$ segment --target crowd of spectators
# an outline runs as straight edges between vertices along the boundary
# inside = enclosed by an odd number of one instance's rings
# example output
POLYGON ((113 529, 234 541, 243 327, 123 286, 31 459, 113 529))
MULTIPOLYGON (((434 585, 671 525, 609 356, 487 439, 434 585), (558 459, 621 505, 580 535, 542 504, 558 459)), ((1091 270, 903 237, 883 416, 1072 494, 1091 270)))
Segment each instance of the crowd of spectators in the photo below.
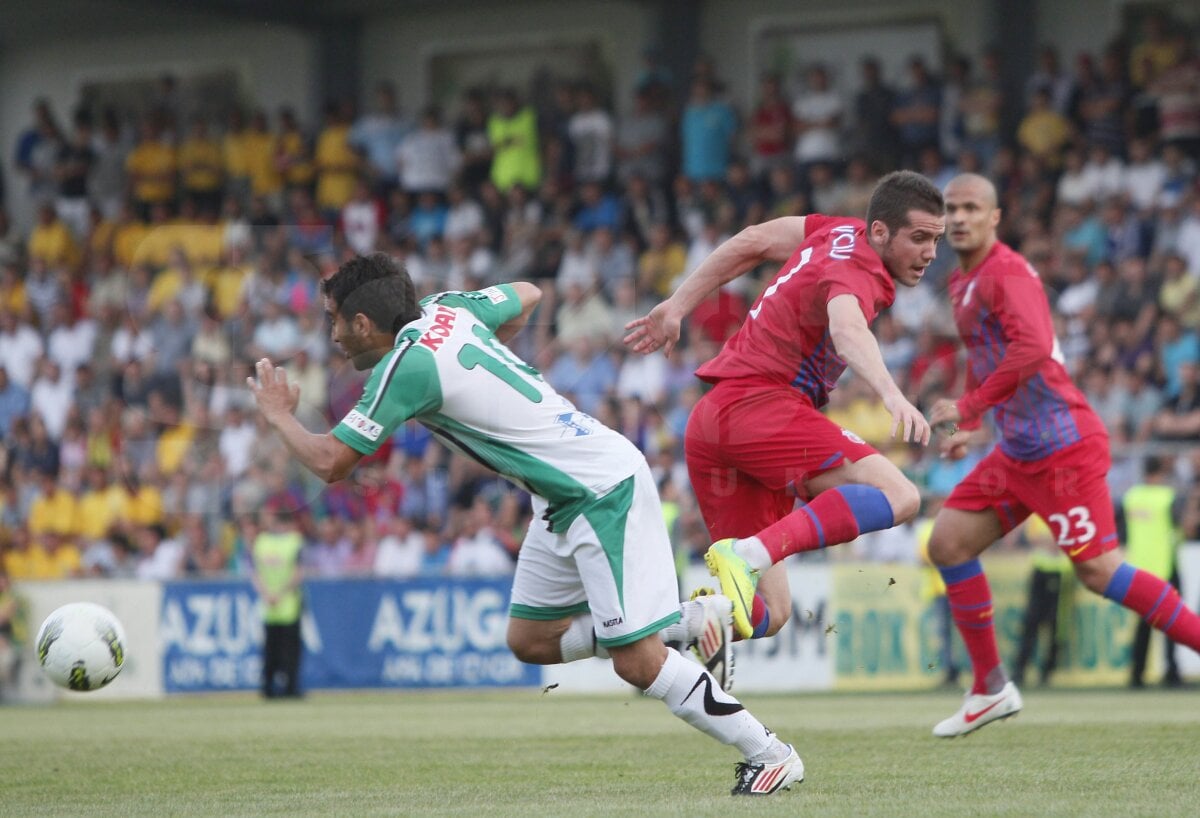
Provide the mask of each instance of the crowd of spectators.
MULTIPOLYGON (((509 572, 529 516, 524 496, 471 461, 452 456, 415 423, 406 425, 347 481, 327 487, 302 473, 258 418, 243 381, 260 355, 282 363, 302 390, 301 418, 314 430, 326 429, 354 405, 364 379, 329 344, 318 283, 350 254, 382 251, 403 259, 422 294, 527 279, 543 287, 544 301, 514 347, 581 408, 630 437, 650 459, 680 554, 692 555, 709 544, 689 491, 681 449, 684 425, 702 386, 691 374, 740 323, 770 268, 737 279, 697 309, 673 358, 627 356, 620 343, 624 324, 663 297, 716 246, 747 223, 814 212, 861 217, 877 176, 896 167, 915 168, 941 185, 954 173, 977 170, 995 180, 1003 208, 1002 235, 1038 268, 1051 301, 1064 360, 1108 425, 1116 446, 1192 443, 1200 436, 1200 65, 1190 37, 1152 17, 1144 29, 1065 68, 1053 46, 1043 49, 1012 130, 1002 126, 1006 105, 996 52, 950 58, 942 77, 914 56, 904 77, 885 77, 877 60, 865 59, 854 94, 837 92, 825 66, 809 66, 797 77, 767 74, 753 103, 738 105, 708 58, 698 61, 685 89, 651 61, 637 81, 629 110, 619 112, 596 84, 563 80, 538 89, 471 89, 449 117, 432 105, 409 117, 386 82, 362 114, 346 99, 328 103, 322 126, 310 133, 291 110, 232 112, 218 125, 188 111, 170 77, 140 111, 77 109, 66 130, 44 100, 12 150, 14 186, 37 207, 36 225, 22 234, 0 209, 0 548, 7 573, 18 579, 90 575, 168 578, 244 571, 262 510, 302 511, 310 575, 485 575, 509 572)), ((953 254, 942 252, 921 287, 903 291, 875 327, 888 367, 919 407, 963 389, 964 369, 943 292, 953 254)), ((956 464, 889 439, 890 418, 868 387, 850 377, 833 394, 828 414, 895 458, 930 496, 944 495, 980 454, 956 464)), ((856 546, 858 556, 916 559, 882 535, 856 546)), ((1118 492, 1136 477, 1137 462, 1118 459, 1112 486, 1118 492)), ((1200 456, 1178 460, 1179 479, 1194 486, 1200 456)), ((1200 534, 1200 495, 1192 488, 1189 535, 1200 534)))

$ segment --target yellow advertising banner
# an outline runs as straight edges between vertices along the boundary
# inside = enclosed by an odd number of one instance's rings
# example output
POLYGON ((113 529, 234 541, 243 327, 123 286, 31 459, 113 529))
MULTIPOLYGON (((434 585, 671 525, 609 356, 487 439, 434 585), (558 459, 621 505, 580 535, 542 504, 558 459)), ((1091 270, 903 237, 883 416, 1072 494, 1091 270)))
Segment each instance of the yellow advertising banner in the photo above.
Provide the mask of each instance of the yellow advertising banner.
MULTIPOLYGON (((883 690, 918 689, 936 686, 951 677, 943 649, 944 609, 936 597, 930 598, 922 567, 917 566, 851 563, 832 565, 831 614, 826 634, 834 653, 834 688, 840 690, 883 690)), ((1072 686, 1115 686, 1127 683, 1135 614, 1074 584, 1067 587, 1058 633, 1060 647, 1051 683, 1072 686)), ((1002 659, 1011 674, 1021 639, 1032 568, 1025 555, 997 555, 983 559, 994 601, 996 634, 1002 659)), ((953 665, 959 668, 962 685, 970 681, 970 666, 961 642, 951 625, 953 665)), ((1049 637, 1044 631, 1026 673, 1028 684, 1038 680, 1041 658, 1048 645, 1049 637)))

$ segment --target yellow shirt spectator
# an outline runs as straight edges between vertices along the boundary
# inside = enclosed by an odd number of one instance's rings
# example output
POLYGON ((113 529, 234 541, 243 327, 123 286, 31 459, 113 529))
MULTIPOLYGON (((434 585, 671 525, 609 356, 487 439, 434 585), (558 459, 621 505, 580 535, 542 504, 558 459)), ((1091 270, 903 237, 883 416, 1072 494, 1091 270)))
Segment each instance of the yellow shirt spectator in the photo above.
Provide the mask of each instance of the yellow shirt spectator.
POLYGON ((1134 86, 1139 88, 1159 77, 1162 73, 1178 64, 1181 53, 1173 40, 1154 39, 1144 41, 1135 46, 1130 53, 1129 68, 1130 78, 1134 86))
POLYGON ((116 227, 115 223, 107 219, 97 222, 87 240, 87 251, 91 258, 98 258, 112 252, 116 227))
POLYGON ((83 540, 96 540, 104 538, 108 533, 110 528, 117 518, 118 509, 113 506, 112 500, 108 487, 98 490, 91 490, 84 493, 80 498, 77 505, 79 520, 78 533, 83 540))
POLYGON ((44 493, 31 503, 27 525, 30 534, 55 533, 65 535, 77 534, 77 502, 71 493, 60 487, 56 487, 53 493, 48 495, 44 493))
POLYGON ((139 249, 149 234, 150 228, 144 223, 140 221, 130 221, 116 226, 114 230, 112 245, 113 256, 118 265, 127 269, 134 266, 135 262, 142 254, 139 249))
POLYGON ((128 156, 126 160, 126 170, 130 177, 133 197, 136 201, 146 204, 169 202, 175 198, 175 176, 177 168, 177 157, 174 148, 156 139, 148 139, 139 143, 128 156))
POLYGON ((179 225, 175 223, 161 223, 150 225, 135 251, 133 265, 145 264, 154 269, 161 269, 169 263, 171 250, 180 243, 180 232, 179 225))
POLYGON ((195 435, 195 429, 190 423, 182 423, 176 426, 168 428, 160 435, 156 448, 156 459, 160 470, 163 474, 168 475, 175 473, 179 468, 187 454, 195 435))
POLYGON ((352 196, 358 177, 359 158, 349 143, 349 127, 343 124, 335 124, 327 127, 322 131, 318 139, 315 152, 315 162, 318 173, 316 196, 317 207, 324 210, 340 210, 352 196))
POLYGON ((277 161, 282 170, 283 181, 290 187, 305 187, 312 183, 315 173, 307 141, 302 133, 293 130, 281 132, 277 145, 277 161))
POLYGON ((245 141, 246 131, 241 129, 232 129, 225 135, 222 145, 222 149, 225 172, 230 179, 239 180, 247 178, 248 174, 248 166, 245 141))
POLYGON ((160 272, 153 280, 147 298, 146 306, 151 313, 159 312, 166 303, 176 298, 183 286, 183 274, 178 268, 170 267, 160 272))
POLYGON ((80 260, 81 254, 80 249, 66 224, 55 217, 47 223, 43 218, 31 232, 27 246, 29 258, 43 261, 49 268, 74 267, 80 260))
POLYGON ((1058 168, 1061 164, 1061 152, 1071 138, 1071 126, 1068 120, 1056 111, 1047 107, 1039 110, 1031 110, 1022 120, 1018 129, 1018 140, 1021 146, 1040 159, 1050 168, 1058 168))
POLYGON ((142 484, 136 492, 130 495, 125 510, 127 520, 134 525, 150 525, 161 523, 163 519, 163 504, 161 492, 154 486, 147 484, 142 484))
POLYGON ((282 190, 282 179, 276 166, 276 141, 274 135, 266 131, 250 130, 244 138, 244 148, 248 175, 250 180, 252 193, 256 195, 272 195, 282 190))
POLYGON ((245 283, 252 270, 246 265, 223 265, 208 271, 205 278, 212 293, 212 300, 221 318, 228 318, 237 313, 242 304, 245 283))
POLYGON ((221 147, 216 141, 206 136, 193 135, 183 142, 179 151, 179 167, 183 190, 193 193, 212 193, 221 187, 223 179, 223 159, 221 147))
POLYGON ((22 550, 8 550, 4 552, 3 557, 4 570, 12 580, 25 580, 35 578, 33 573, 35 567, 32 547, 31 548, 22 550))
POLYGON ((171 234, 176 245, 182 248, 186 258, 192 265, 207 266, 217 262, 220 258, 224 242, 224 227, 220 225, 178 220, 171 225, 171 234))
POLYGON ((40 543, 36 543, 29 553, 31 578, 48 580, 63 579, 80 575, 82 568, 81 552, 73 542, 61 541, 53 545, 40 543))
POLYGON ((3 279, 4 273, 0 270, 0 311, 7 311, 19 315, 23 313, 27 305, 26 290, 23 282, 15 278, 9 279, 3 279))
POLYGON ((652 247, 645 250, 639 258, 639 280, 643 287, 648 287, 659 296, 666 297, 671 294, 674 281, 683 273, 686 263, 686 250, 682 244, 673 241, 658 249, 652 247))

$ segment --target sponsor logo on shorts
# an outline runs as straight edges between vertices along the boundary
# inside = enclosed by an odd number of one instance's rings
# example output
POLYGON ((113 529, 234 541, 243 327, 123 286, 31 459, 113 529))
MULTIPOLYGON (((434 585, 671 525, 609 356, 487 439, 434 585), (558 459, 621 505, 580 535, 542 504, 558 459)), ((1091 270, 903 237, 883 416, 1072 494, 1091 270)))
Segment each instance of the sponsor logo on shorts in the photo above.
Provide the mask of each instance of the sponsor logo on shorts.
POLYGON ((617 617, 603 622, 603 627, 608 628, 614 627, 623 623, 623 617, 617 617))
POLYGON ((372 441, 377 441, 382 433, 383 429, 382 425, 372 420, 361 413, 357 410, 353 410, 343 419, 342 423, 350 428, 360 435, 372 441))

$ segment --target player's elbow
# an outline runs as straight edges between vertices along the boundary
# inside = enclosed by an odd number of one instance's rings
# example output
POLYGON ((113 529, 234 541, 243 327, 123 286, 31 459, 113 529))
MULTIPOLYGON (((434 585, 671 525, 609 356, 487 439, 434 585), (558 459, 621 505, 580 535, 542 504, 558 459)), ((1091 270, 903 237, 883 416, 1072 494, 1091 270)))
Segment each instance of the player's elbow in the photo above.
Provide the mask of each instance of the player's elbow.
POLYGON ((316 475, 328 485, 338 482, 348 477, 353 467, 341 468, 334 463, 328 463, 316 475))
POLYGON ((522 307, 523 312, 527 312, 531 310, 539 304, 542 296, 542 290, 537 286, 528 282, 516 282, 511 285, 516 293, 519 301, 522 307))
POLYGON ((331 435, 326 435, 325 444, 318 463, 313 468, 314 473, 327 484, 331 484, 347 478, 355 467, 362 455, 331 435))

